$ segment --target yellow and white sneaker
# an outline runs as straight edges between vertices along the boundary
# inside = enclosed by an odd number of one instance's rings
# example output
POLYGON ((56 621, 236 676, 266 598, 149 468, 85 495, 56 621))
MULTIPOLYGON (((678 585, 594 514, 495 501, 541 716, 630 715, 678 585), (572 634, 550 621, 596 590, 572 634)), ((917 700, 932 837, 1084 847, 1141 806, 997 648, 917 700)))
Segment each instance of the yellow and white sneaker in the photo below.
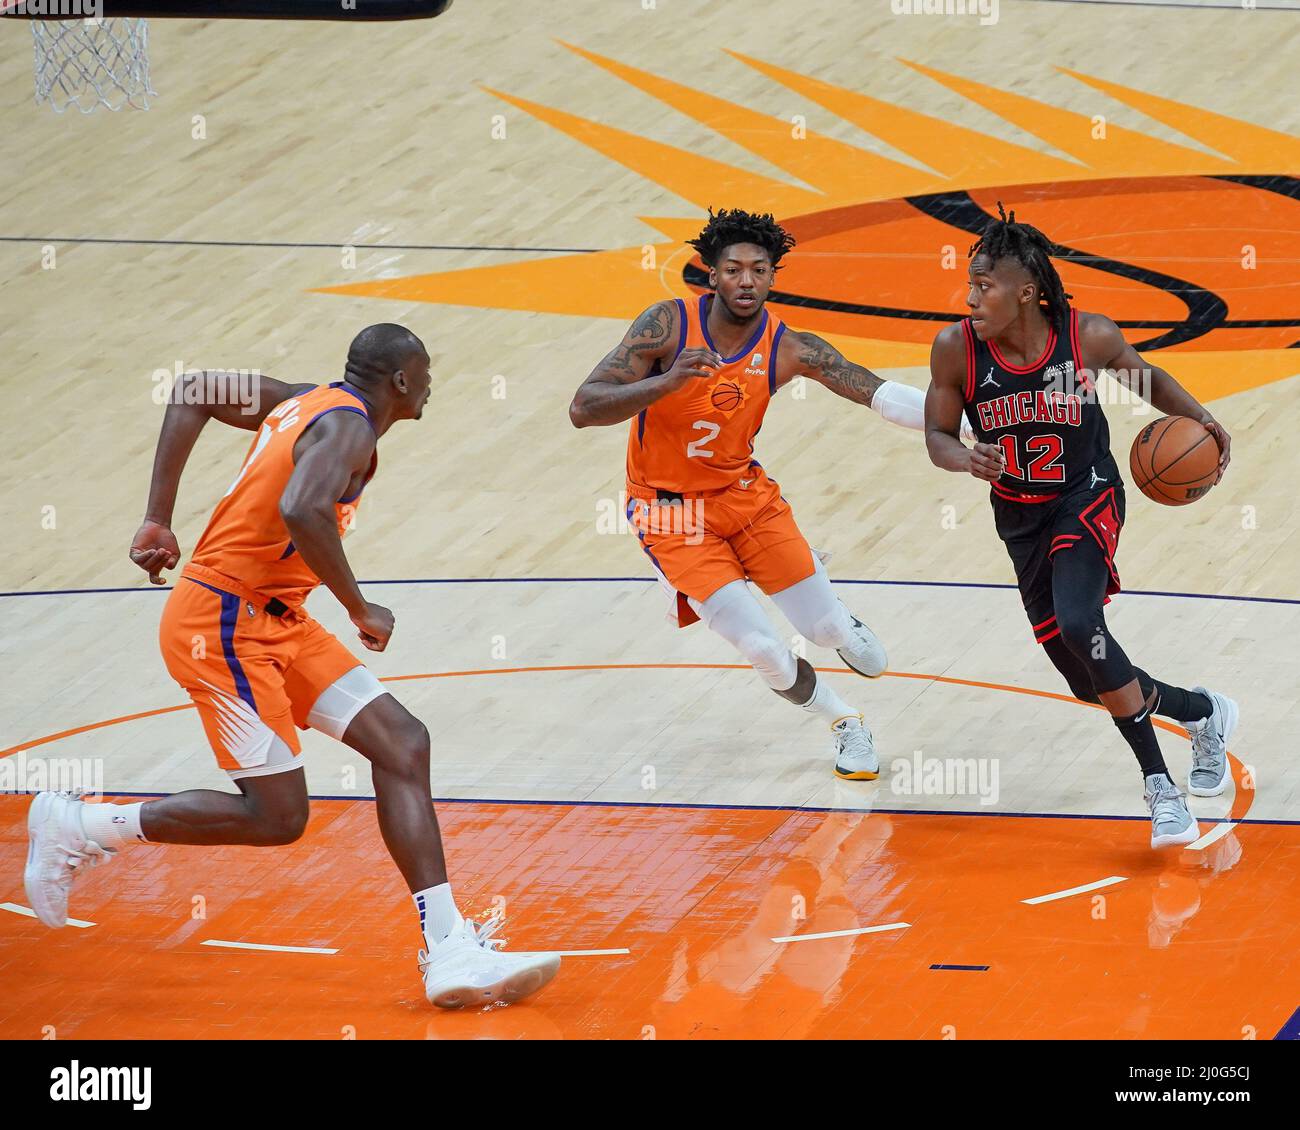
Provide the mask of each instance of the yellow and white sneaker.
POLYGON ((838 720, 831 725, 836 744, 835 774, 843 780, 876 780, 879 775, 879 759, 874 747, 872 734, 866 726, 862 715, 856 714, 838 720))
POLYGON ((438 1007, 452 1009, 498 1002, 514 1003, 538 991, 553 979, 560 966, 560 955, 552 953, 502 953, 505 940, 492 937, 504 922, 503 914, 495 913, 482 923, 465 919, 456 930, 431 951, 420 950, 419 959, 427 999, 438 1007))

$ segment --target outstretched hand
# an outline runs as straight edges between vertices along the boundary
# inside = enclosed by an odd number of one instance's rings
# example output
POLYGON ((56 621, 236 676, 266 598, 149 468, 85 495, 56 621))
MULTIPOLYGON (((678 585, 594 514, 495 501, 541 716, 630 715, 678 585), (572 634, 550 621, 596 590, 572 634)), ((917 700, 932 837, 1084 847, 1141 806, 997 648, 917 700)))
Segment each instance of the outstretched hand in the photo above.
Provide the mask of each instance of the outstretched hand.
POLYGON ((133 538, 129 553, 131 561, 149 574, 150 583, 161 585, 167 583, 162 575, 162 570, 175 568, 180 558, 180 550, 174 534, 167 525, 146 520, 141 526, 133 538))

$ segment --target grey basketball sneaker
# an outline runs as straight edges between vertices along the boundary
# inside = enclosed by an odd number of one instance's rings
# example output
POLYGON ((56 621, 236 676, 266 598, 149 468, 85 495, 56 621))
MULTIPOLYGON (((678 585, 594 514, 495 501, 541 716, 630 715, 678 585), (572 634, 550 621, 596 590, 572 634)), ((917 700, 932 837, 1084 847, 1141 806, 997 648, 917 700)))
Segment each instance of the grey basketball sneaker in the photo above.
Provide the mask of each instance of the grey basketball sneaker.
POLYGON ((1188 808, 1186 797, 1166 774, 1152 774, 1145 777, 1145 799, 1151 814, 1152 826, 1151 844, 1152 848, 1189 844, 1200 838, 1199 826, 1188 808))
POLYGON ((837 653, 846 665, 858 673, 871 678, 878 677, 887 669, 888 659, 883 645, 870 628, 850 612, 855 639, 849 646, 837 649, 837 653))
POLYGON ((1193 764, 1189 778, 1188 791, 1193 795, 1208 797, 1220 795, 1226 788, 1228 777, 1227 742, 1238 722, 1239 708, 1236 701, 1197 685, 1193 690, 1203 694, 1211 701, 1213 709, 1209 717, 1198 722, 1184 724, 1192 743, 1193 764))

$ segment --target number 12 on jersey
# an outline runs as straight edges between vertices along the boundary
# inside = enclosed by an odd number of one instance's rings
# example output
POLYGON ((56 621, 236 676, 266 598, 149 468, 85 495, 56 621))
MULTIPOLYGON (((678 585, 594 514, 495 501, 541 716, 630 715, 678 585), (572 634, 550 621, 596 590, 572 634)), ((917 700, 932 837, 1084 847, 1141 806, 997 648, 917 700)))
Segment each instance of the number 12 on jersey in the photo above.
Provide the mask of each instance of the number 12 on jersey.
POLYGON ((1024 442, 1024 448, 1027 459, 1027 473, 1022 464, 1017 437, 1011 434, 1003 435, 998 442, 1006 459, 1004 473, 1014 478, 1030 482, 1064 482, 1065 470, 1062 459, 1063 441, 1058 434, 1049 433, 1032 436, 1024 442))

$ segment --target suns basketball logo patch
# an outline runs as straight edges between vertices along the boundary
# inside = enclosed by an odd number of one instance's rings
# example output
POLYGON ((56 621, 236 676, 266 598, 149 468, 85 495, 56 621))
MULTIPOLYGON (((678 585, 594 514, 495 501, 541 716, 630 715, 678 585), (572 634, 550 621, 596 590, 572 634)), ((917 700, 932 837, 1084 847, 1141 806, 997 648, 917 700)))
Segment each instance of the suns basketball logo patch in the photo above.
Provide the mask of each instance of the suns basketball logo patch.
POLYGON ((734 380, 726 379, 719 379, 709 390, 709 401, 713 408, 726 414, 730 415, 740 408, 745 399, 745 393, 743 387, 734 380))

